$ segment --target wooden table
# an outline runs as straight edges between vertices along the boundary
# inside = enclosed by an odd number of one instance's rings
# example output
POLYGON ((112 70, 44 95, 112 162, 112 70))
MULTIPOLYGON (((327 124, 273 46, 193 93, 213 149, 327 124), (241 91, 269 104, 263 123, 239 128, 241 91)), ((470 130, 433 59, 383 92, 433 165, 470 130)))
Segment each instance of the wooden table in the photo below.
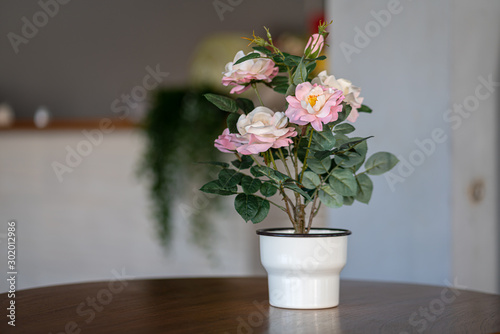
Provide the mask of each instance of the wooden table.
MULTIPOLYGON (((340 305, 336 308, 317 310, 293 310, 270 307, 267 301, 267 280, 263 278, 200 278, 196 279, 167 279, 99 282, 57 286, 25 290, 16 292, 16 328, 8 326, 6 316, 1 316, 0 333, 75 333, 107 334, 114 333, 128 334, 165 333, 320 333, 480 333, 491 333, 500 332, 500 296, 441 287, 356 281, 341 281, 340 305)), ((1 294, 1 308, 5 313, 9 300, 6 294, 1 294)))

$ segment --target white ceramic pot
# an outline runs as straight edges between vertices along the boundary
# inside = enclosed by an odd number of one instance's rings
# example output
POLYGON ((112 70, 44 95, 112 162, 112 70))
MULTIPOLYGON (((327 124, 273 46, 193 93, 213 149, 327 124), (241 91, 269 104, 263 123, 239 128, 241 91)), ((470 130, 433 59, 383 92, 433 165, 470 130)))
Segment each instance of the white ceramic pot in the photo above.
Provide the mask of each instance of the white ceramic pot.
POLYGON ((309 234, 294 234, 294 230, 289 228, 271 228, 258 230, 257 233, 260 237, 260 246, 261 262, 268 274, 269 301, 272 306, 284 308, 299 309, 315 309, 336 307, 339 303, 339 274, 346 264, 347 246, 347 236, 351 234, 349 230, 326 228, 312 228, 309 234))

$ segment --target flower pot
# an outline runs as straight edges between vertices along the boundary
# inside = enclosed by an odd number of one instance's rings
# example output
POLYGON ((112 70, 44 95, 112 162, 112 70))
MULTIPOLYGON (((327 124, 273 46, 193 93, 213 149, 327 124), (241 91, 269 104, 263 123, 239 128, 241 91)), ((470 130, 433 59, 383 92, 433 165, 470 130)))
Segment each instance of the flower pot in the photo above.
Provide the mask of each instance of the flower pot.
POLYGON ((347 237, 351 232, 343 229, 321 228, 312 228, 309 234, 294 234, 294 230, 289 228, 271 228, 257 230, 260 240, 261 262, 268 274, 269 301, 272 306, 284 308, 299 309, 315 309, 336 307, 339 303, 339 275, 346 263, 347 245, 347 237))

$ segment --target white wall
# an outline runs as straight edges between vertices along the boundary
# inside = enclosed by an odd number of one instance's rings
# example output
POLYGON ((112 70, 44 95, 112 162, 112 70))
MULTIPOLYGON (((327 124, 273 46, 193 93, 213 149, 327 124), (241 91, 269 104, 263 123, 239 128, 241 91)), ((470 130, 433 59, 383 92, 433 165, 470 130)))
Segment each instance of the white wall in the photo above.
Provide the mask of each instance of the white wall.
POLYGON ((353 232, 350 242, 348 264, 343 273, 345 278, 389 280, 443 285, 445 281, 455 279, 472 289, 492 292, 498 291, 496 271, 498 267, 497 247, 498 235, 495 202, 496 180, 493 176, 495 147, 493 136, 496 125, 493 117, 496 100, 492 97, 480 105, 485 112, 466 119, 460 131, 454 131, 444 116, 454 103, 459 103, 475 89, 478 76, 492 74, 498 78, 499 29, 497 20, 500 13, 500 4, 490 1, 340 1, 328 1, 328 17, 333 20, 330 56, 334 59, 330 66, 336 76, 348 78, 362 88, 362 95, 375 112, 371 115, 362 115, 356 125, 360 135, 375 135, 369 142, 369 153, 383 150, 393 152, 402 160, 389 181, 385 176, 375 178, 375 188, 370 206, 360 204, 330 212, 330 225, 350 228, 353 232), (462 203, 466 195, 465 184, 473 175, 481 175, 488 185, 488 192, 480 211, 462 203), (483 231, 474 233, 476 252, 472 253, 456 241, 468 234, 471 229, 453 234, 462 220, 481 222, 483 231), (463 147, 480 152, 472 160, 462 151, 463 147), (483 279, 472 278, 487 263, 492 269, 480 272, 483 279))
MULTIPOLYGON (((18 289, 71 282, 106 280, 112 277, 111 271, 124 269, 127 274, 137 277, 161 277, 263 275, 258 258, 258 241, 253 224, 246 224, 229 210, 219 216, 220 221, 216 228, 219 235, 216 240, 215 255, 217 263, 209 259, 204 252, 188 241, 190 237, 186 223, 177 212, 175 238, 170 253, 166 253, 159 245, 150 216, 145 184, 139 182, 135 175, 143 145, 143 138, 135 130, 118 130, 105 135, 101 144, 93 147, 92 151, 73 172, 63 175, 63 182, 59 182, 51 166, 53 161, 65 162, 66 145, 74 148, 85 138, 80 131, 48 131, 0 131, 0 243, 1 251, 0 268, 6 269, 6 234, 7 221, 13 219, 17 221, 17 239, 18 289)), ((6 280, 1 280, 0 291, 7 291, 6 280)))
POLYGON ((452 145, 453 171, 453 227, 452 231, 453 241, 453 274, 460 278, 462 284, 478 290, 500 293, 500 221, 498 215, 498 159, 499 145, 498 136, 500 100, 499 86, 500 78, 500 1, 477 1, 471 2, 462 0, 452 2, 453 8, 453 55, 451 65, 452 101, 464 105, 464 113, 460 121, 455 120, 452 145), (496 87, 490 87, 491 91, 482 83, 490 77, 496 83, 496 87), (471 196, 473 188, 479 193, 479 198, 471 196), (483 87, 476 90, 479 85, 483 87))
MULTIPOLYGON (((155 230, 155 223, 151 218, 145 183, 137 179, 136 172, 144 147, 144 137, 138 130, 120 129, 104 135, 101 144, 92 147, 91 153, 70 173, 62 174, 63 182, 59 182, 51 165, 55 161, 65 164, 67 145, 74 149, 87 138, 78 130, 0 131, 0 266, 6 274, 7 262, 7 222, 14 219, 17 223, 17 289, 76 282, 106 280, 113 278, 112 271, 124 269, 126 274, 138 278, 160 277, 249 276, 266 275, 260 263, 258 238, 255 229, 290 225, 285 214, 273 208, 266 221, 256 225, 244 222, 233 210, 233 196, 227 197, 220 211, 211 219, 215 233, 211 256, 192 242, 188 222, 179 209, 181 203, 185 207, 200 208, 203 215, 205 206, 212 205, 199 190, 200 184, 186 185, 186 196, 174 203, 174 228, 172 244, 168 252, 160 246, 155 230)), ((0 280, 0 293, 7 290, 7 281, 0 280)), ((319 224, 326 222, 323 210, 317 218, 319 224)))

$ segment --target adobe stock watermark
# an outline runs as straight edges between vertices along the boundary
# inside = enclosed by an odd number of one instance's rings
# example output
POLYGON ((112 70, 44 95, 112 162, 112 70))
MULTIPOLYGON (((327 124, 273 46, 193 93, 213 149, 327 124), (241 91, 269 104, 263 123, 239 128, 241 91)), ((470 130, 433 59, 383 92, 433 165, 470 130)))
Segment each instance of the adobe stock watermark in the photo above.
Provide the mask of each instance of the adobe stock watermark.
POLYGON ((353 39, 353 43, 340 42, 339 47, 349 65, 352 60, 352 56, 355 54, 360 54, 362 50, 369 46, 373 39, 380 35, 382 29, 387 27, 391 22, 394 16, 399 14, 404 10, 400 0, 389 0, 385 9, 379 11, 371 10, 370 13, 373 19, 367 22, 362 29, 356 25, 354 28, 355 35, 353 39))
POLYGON ((15 54, 18 54, 20 50, 19 48, 21 44, 28 44, 30 40, 36 37, 41 29, 47 25, 51 18, 53 18, 60 12, 60 6, 68 4, 71 0, 40 0, 38 3, 40 10, 31 15, 31 19, 25 16, 21 18, 22 25, 20 29, 20 35, 14 32, 10 32, 6 35, 9 41, 15 54))
MULTIPOLYGON (((433 299, 425 306, 421 306, 409 316, 408 322, 417 332, 421 333, 425 331, 431 323, 437 320, 443 313, 448 305, 454 302, 462 292, 457 289, 465 289, 468 287, 459 285, 457 278, 455 277, 453 285, 447 280, 444 281, 446 287, 442 289, 439 296, 433 299)), ((398 334, 410 334, 407 332, 401 332, 398 334)))
MULTIPOLYGON (((127 275, 123 267, 120 272, 114 269, 111 272, 113 276, 113 279, 109 281, 107 287, 101 289, 93 296, 89 296, 77 306, 75 311, 76 315, 86 319, 75 320, 71 320, 66 323, 63 330, 59 332, 55 332, 54 334, 80 333, 82 330, 82 325, 91 323, 96 318, 97 314, 103 311, 107 305, 109 305, 113 300, 114 296, 121 293, 129 285, 128 281, 133 279, 136 277, 127 275)), ((53 334, 51 331, 47 334, 53 334)))
MULTIPOLYGON (((396 166, 394 170, 387 172, 384 176, 392 192, 395 192, 397 183, 402 183, 414 173, 417 167, 421 166, 426 160, 436 152, 437 146, 447 141, 449 137, 443 128, 437 127, 431 131, 429 136, 421 140, 417 138, 414 142, 417 147, 409 153, 407 157, 401 155, 397 156, 400 161, 396 166)), ((493 75, 491 74, 486 77, 478 76, 478 83, 475 88, 474 93, 465 97, 461 103, 454 103, 452 108, 450 108, 443 113, 443 120, 447 123, 451 124, 451 129, 456 130, 461 126, 464 120, 469 118, 479 107, 481 101, 484 101, 491 97, 494 92, 496 87, 500 86, 500 82, 493 81, 493 75)))
MULTIPOLYGON (((104 135, 111 133, 115 130, 115 126, 110 118, 102 118, 99 123, 99 128, 90 130, 83 129, 81 133, 85 139, 80 140, 74 147, 66 145, 66 154, 64 162, 52 161, 51 166, 60 184, 64 181, 64 174, 71 173, 83 162, 83 159, 91 154, 95 148, 101 145, 104 139, 104 135)), ((122 120, 129 116, 132 109, 137 107, 139 103, 144 102, 147 98, 148 92, 156 88, 170 74, 167 72, 162 72, 159 63, 154 69, 147 65, 145 69, 147 73, 142 80, 142 85, 137 85, 132 88, 129 93, 123 93, 120 97, 113 100, 110 107, 112 112, 116 114, 119 119, 122 120)))
POLYGON ((229 12, 233 12, 236 7, 240 5, 243 1, 244 0, 213 0, 212 4, 221 22, 224 21, 224 13, 229 12))

